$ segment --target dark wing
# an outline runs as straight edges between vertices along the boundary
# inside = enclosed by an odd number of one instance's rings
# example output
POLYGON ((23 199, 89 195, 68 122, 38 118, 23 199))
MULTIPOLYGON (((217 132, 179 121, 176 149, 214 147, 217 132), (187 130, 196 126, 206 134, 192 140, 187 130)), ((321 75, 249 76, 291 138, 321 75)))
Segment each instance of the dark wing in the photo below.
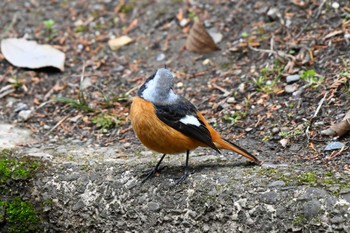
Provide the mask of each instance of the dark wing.
POLYGON ((205 144, 210 147, 219 152, 219 151, 213 142, 209 131, 205 125, 198 117, 196 113, 197 109, 194 105, 185 99, 182 99, 175 104, 169 105, 155 105, 156 114, 160 120, 169 126, 189 137, 197 140, 205 144), (193 124, 185 124, 179 120, 187 116, 194 116, 200 123, 200 127, 193 124))

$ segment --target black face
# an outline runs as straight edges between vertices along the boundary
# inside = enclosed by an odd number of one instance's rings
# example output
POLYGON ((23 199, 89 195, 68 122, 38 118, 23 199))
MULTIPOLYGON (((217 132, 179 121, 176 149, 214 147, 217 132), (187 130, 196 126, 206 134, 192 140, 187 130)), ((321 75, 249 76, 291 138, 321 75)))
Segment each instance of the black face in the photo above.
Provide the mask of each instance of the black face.
POLYGON ((143 91, 145 90, 146 86, 146 84, 154 78, 157 72, 157 71, 154 73, 148 78, 147 79, 140 88, 137 93, 138 96, 141 96, 143 91))

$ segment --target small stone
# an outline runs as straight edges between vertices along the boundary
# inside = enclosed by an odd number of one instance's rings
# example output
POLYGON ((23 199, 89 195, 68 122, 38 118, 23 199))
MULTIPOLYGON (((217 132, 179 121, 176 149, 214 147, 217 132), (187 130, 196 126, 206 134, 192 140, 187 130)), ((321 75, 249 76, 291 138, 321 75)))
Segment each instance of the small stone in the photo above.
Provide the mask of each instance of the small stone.
POLYGON ((244 130, 247 132, 249 132, 253 130, 253 128, 249 127, 244 130))
POLYGON ((76 211, 83 208, 84 206, 85 208, 85 203, 81 200, 79 200, 72 208, 73 211, 76 211))
POLYGON ((330 222, 334 224, 338 224, 344 222, 344 218, 341 216, 334 216, 334 217, 330 219, 330 222))
POLYGON ((234 97, 230 97, 225 101, 230 104, 235 103, 235 98, 234 97))
POLYGON ((191 226, 191 224, 189 222, 185 221, 182 222, 182 223, 185 228, 190 228, 191 226))
POLYGON ((342 189, 341 189, 339 193, 341 194, 345 194, 350 193, 350 188, 344 188, 342 189))
POLYGON ((216 29, 209 29, 208 32, 209 34, 212 38, 215 44, 217 44, 222 41, 223 35, 219 32, 216 31, 216 29))
POLYGON ((289 128, 287 127, 283 127, 279 130, 281 130, 281 132, 289 132, 289 128))
POLYGON ((244 93, 245 91, 245 83, 241 83, 240 85, 239 83, 238 89, 240 93, 244 93))
POLYGON ((176 85, 177 88, 183 88, 184 84, 182 82, 178 82, 176 85))
POLYGON ((331 6, 335 9, 338 9, 340 5, 339 4, 338 2, 333 2, 331 6))
POLYGON ((329 128, 325 130, 324 130, 321 131, 322 136, 323 135, 329 136, 333 136, 337 135, 336 131, 332 130, 334 129, 329 128))
POLYGON ((160 206, 159 203, 153 202, 149 202, 148 205, 147 204, 149 210, 152 211, 156 212, 160 210, 160 206))
POLYGON ((272 187, 285 186, 285 182, 280 180, 276 180, 278 181, 274 181, 267 186, 272 187))
POLYGON ((131 145, 131 143, 127 143, 129 142, 125 143, 124 144, 124 148, 129 148, 131 145))
POLYGON ((152 151, 142 151, 139 153, 143 156, 151 156, 152 155, 152 151))
POLYGON ((293 92, 292 96, 296 98, 299 98, 302 94, 304 92, 304 88, 302 87, 300 87, 297 91, 293 92))
POLYGON ((52 128, 48 125, 46 124, 42 127, 46 130, 48 130, 52 128))
POLYGON ((313 200, 306 202, 303 207, 304 207, 304 213, 305 217, 310 218, 316 217, 319 213, 321 207, 321 203, 317 200, 313 200))
POLYGON ((181 27, 185 27, 187 24, 188 26, 188 24, 190 21, 191 20, 187 18, 183 18, 179 23, 181 27))
POLYGON ((202 231, 205 232, 209 232, 210 228, 208 224, 204 224, 202 227, 202 231))
POLYGON ((15 112, 19 112, 23 110, 28 110, 28 108, 27 104, 22 103, 18 103, 15 108, 14 111, 15 112))
POLYGON ((280 129, 276 127, 272 128, 271 132, 272 130, 272 134, 276 134, 279 133, 280 129))
POLYGON ((327 151, 341 149, 343 147, 345 147, 345 144, 341 142, 335 141, 330 143, 325 147, 325 149, 323 150, 327 151))
POLYGON ((31 116, 32 112, 32 110, 23 110, 18 113, 18 118, 23 121, 24 121, 28 120, 31 116))
POLYGON ((295 90, 295 86, 292 84, 288 85, 286 85, 285 88, 284 87, 286 93, 293 93, 295 90))
POLYGON ((282 139, 278 142, 284 147, 286 147, 289 143, 289 139, 285 138, 283 139, 282 139))
POLYGON ((159 61, 163 61, 165 58, 166 57, 164 53, 161 53, 157 55, 156 60, 159 61))
POLYGON ((286 82, 289 83, 295 82, 299 80, 300 80, 300 76, 297 74, 293 75, 290 75, 286 77, 286 82))
POLYGON ((275 7, 273 7, 269 9, 267 13, 267 15, 271 20, 275 20, 278 19, 278 18, 280 15, 279 9, 275 7))

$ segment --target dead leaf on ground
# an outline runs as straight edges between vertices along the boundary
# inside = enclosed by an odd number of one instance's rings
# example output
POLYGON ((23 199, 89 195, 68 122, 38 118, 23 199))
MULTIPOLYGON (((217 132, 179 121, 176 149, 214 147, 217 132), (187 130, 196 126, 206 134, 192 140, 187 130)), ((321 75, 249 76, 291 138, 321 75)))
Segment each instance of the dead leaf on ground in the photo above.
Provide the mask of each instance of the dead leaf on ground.
POLYGON ((10 38, 1 40, 1 50, 4 57, 13 65, 18 67, 34 69, 42 68, 47 67, 54 67, 62 71, 64 71, 65 54, 59 50, 49 45, 41 45, 34 41, 30 41, 23 38, 10 38))
POLYGON ((185 46, 186 49, 193 52, 202 53, 207 53, 215 51, 220 49, 215 43, 213 39, 209 34, 202 23, 200 22, 195 22, 191 29, 186 41, 185 46))
POLYGON ((322 131, 321 134, 331 136, 336 136, 334 135, 341 136, 342 136, 346 134, 350 131, 350 109, 346 114, 342 121, 332 125, 331 127, 327 129, 322 131))
POLYGON ((113 50, 117 50, 122 47, 132 42, 133 41, 129 36, 123 35, 125 36, 117 37, 119 38, 110 39, 108 42, 109 47, 113 50))

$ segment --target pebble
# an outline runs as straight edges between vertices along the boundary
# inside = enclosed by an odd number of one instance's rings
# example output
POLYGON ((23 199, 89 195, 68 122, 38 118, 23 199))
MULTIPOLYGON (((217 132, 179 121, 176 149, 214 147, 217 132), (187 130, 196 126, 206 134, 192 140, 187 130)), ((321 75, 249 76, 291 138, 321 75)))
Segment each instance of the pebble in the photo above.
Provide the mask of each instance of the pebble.
POLYGON ((18 113, 18 118, 23 121, 24 121, 28 120, 31 116, 32 112, 32 110, 23 110, 18 113))
POLYGON ((345 144, 341 142, 335 141, 330 143, 325 147, 325 149, 323 150, 327 151, 340 149, 345 146, 345 144))
POLYGON ((166 57, 164 53, 161 53, 157 55, 156 60, 159 61, 163 61, 165 58, 166 57))
POLYGON ((155 212, 160 210, 160 206, 159 203, 153 202, 149 202, 147 206, 149 207, 147 208, 151 211, 154 211, 155 212))
POLYGON ((329 128, 325 130, 323 130, 321 131, 321 135, 333 136, 337 135, 336 131, 332 130, 334 129, 329 128))
POLYGON ((219 32, 216 31, 216 29, 211 29, 209 30, 208 31, 209 35, 211 36, 215 44, 216 42, 216 44, 222 41, 223 35, 219 32))
POLYGON ((279 133, 280 129, 276 127, 275 127, 273 128, 272 129, 272 133, 275 134, 279 133))
POLYGON ((290 75, 286 77, 286 82, 289 83, 295 82, 299 80, 300 80, 300 76, 297 74, 293 75, 290 75))
POLYGON ((234 97, 230 97, 228 98, 227 98, 226 102, 230 104, 232 103, 236 103, 234 102, 236 101, 234 97))
POLYGON ((287 127, 283 127, 279 130, 282 132, 289 132, 289 128, 287 127))
POLYGON ((16 103, 16 106, 14 110, 14 112, 19 112, 23 110, 27 110, 28 108, 27 104, 22 103, 18 103, 17 105, 16 103))
POLYGON ((280 15, 279 9, 275 7, 273 7, 269 9, 267 13, 267 15, 270 19, 274 20, 278 19, 278 18, 280 15))
POLYGON ((268 186, 270 187, 285 186, 285 182, 281 180, 279 180, 271 182, 268 186))
POLYGON ((284 87, 286 93, 293 93, 295 90, 295 86, 292 84, 288 84, 290 85, 286 85, 285 88, 284 87))
POLYGON ((85 207, 85 203, 81 200, 79 200, 72 208, 73 211, 76 211, 84 207, 85 207))
POLYGON ((245 83, 241 83, 240 85, 239 83, 238 89, 240 93, 244 93, 245 91, 245 83))
POLYGON ((304 91, 304 88, 302 87, 300 87, 297 91, 293 92, 292 96, 293 94, 293 97, 298 98, 299 98, 304 91))
POLYGON ((208 224, 203 224, 202 229, 203 232, 209 232, 210 228, 208 224))
POLYGON ((253 128, 249 127, 248 127, 244 130, 247 132, 249 132, 253 130, 253 128))

